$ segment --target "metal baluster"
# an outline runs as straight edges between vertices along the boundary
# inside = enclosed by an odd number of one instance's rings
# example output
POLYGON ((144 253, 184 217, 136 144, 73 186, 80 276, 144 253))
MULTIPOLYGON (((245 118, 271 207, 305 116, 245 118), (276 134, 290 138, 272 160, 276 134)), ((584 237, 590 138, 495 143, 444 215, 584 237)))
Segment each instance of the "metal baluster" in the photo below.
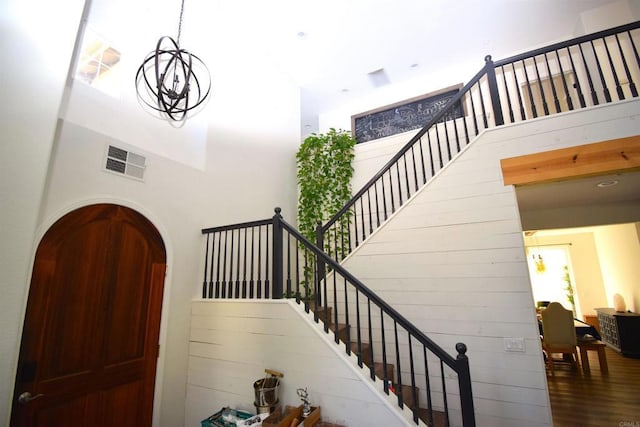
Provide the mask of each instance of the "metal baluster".
POLYGON ((547 53, 544 53, 544 58, 551 87, 552 91, 552 95, 554 100, 554 104, 556 108, 556 113, 560 113, 561 112, 561 108, 554 82, 550 67, 549 61, 548 60, 547 53))
POLYGON ((411 335, 407 330, 408 340, 409 355, 410 371, 411 385, 413 401, 414 408, 413 409, 413 416, 414 422, 418 423, 418 397, 416 384, 415 377, 415 369, 414 364, 413 351, 411 339, 411 335))
POLYGON ((240 266, 241 262, 240 258, 241 250, 241 231, 242 230, 238 229, 238 234, 237 251, 236 258, 237 256, 236 262, 237 260, 236 270, 235 293, 235 298, 240 298, 240 266))
POLYGON ((384 180, 384 174, 382 174, 381 177, 382 198, 383 203, 384 219, 387 220, 388 218, 386 198, 386 194, 384 180))
POLYGON ((262 230, 263 226, 258 226, 258 252, 257 267, 258 271, 257 280, 256 298, 261 299, 262 297, 262 261, 261 263, 262 255, 262 236, 263 232, 262 230))
MULTIPOLYGON (((419 156, 421 165, 422 175, 423 179, 422 182, 424 185, 427 181, 425 164, 424 157, 423 144, 423 140, 421 136, 418 143, 419 145, 419 156)), ((416 182, 416 188, 418 188, 418 184, 416 182)))
MULTIPOLYGON (((369 297, 367 297, 367 304, 368 326, 368 331, 369 339, 370 347, 369 345, 370 353, 370 360, 374 360, 373 345, 372 319, 371 308, 371 301, 369 297)), ((375 375, 375 370, 373 362, 370 367, 369 366, 371 379, 375 380, 376 376, 375 375)), ((388 394, 388 390, 385 381, 385 390, 388 394)), ((386 363, 383 363, 384 367, 386 371, 386 363)), ((384 356, 383 359, 384 361, 384 356)))
POLYGON ((549 115, 549 111, 548 104, 546 100, 546 97, 542 82, 541 80, 537 63, 535 56, 533 57, 532 58, 533 62, 539 89, 542 101, 543 110, 545 115, 549 115))
POLYGON ((442 359, 440 359, 440 373, 442 384, 442 390, 444 407, 444 411, 447 416, 447 427, 449 424, 448 419, 449 421, 448 413, 449 415, 448 404, 447 391, 445 379, 446 379, 444 371, 444 364, 442 359))
MULTIPOLYGON (((382 357, 383 361, 382 362, 385 369, 388 364, 387 362, 386 347, 386 343, 384 325, 384 313, 382 308, 380 308, 380 319, 381 335, 382 357)), ((389 384, 384 382, 384 391, 389 395, 389 384)), ((375 370, 372 362, 371 365, 372 375, 375 376, 375 370)), ((370 339, 370 347, 373 348, 373 341, 374 340, 370 339)))
MULTIPOLYGON (((359 291, 357 287, 355 289, 355 295, 356 317, 356 336, 358 352, 357 357, 357 362, 359 367, 363 367, 362 354, 362 344, 361 327, 361 323, 359 301, 359 291)), ((336 326, 337 329, 337 323, 336 326)))
POLYGON ((248 236, 248 229, 244 229, 244 244, 243 267, 243 272, 242 293, 242 297, 243 299, 247 298, 247 261, 248 263, 247 254, 247 248, 248 244, 247 240, 248 236))
MULTIPOLYGON (((474 132, 475 130, 474 136, 477 136, 479 133, 477 120, 475 108, 475 104, 473 96, 473 87, 471 87, 468 93, 469 93, 470 103, 471 107, 474 126, 474 132)), ((480 86, 478 81, 474 86, 477 86, 479 91, 480 90, 480 86)))
POLYGON ((226 282, 227 277, 226 273, 227 259, 227 229, 224 232, 224 250, 222 258, 223 263, 222 266, 222 271, 221 294, 221 298, 227 298, 227 280, 226 282))
MULTIPOLYGON (((594 56, 596 63, 597 68, 601 83, 603 87, 603 92, 605 97, 605 101, 609 104, 612 100, 602 68, 597 52, 594 44, 592 39, 590 43, 594 56)), ((603 38, 603 42, 606 48, 606 43, 603 38)))
MULTIPOLYGON (((416 145, 415 143, 410 147, 411 153, 411 158, 413 170, 413 174, 414 192, 418 192, 417 191, 419 187, 416 163, 415 152, 414 148, 416 145)), ((417 143, 419 144, 421 140, 420 138, 417 143)))
POLYGON ((286 288, 286 296, 287 298, 291 296, 292 289, 291 276, 292 278, 291 272, 291 268, 292 264, 291 259, 291 236, 288 229, 286 234, 287 248, 287 265, 286 288))
POLYGON ((629 83, 629 86, 631 91, 632 97, 637 97, 638 93, 634 82, 623 50, 617 33, 615 37, 619 51, 623 64, 625 71, 626 76, 629 83))
POLYGON ((254 271, 255 273, 256 266, 254 262, 255 244, 255 236, 254 234, 255 230, 255 226, 251 228, 251 254, 250 271, 249 294, 249 298, 254 298, 255 293, 254 271))
POLYGON ((220 232, 216 233, 218 237, 218 246, 217 257, 216 272, 215 295, 216 299, 222 297, 221 294, 220 273, 221 259, 221 238, 222 234, 223 233, 220 232))
POLYGON ((578 45, 578 46, 583 62, 589 85, 591 91, 592 99, 594 105, 599 105, 599 101, 595 89, 589 68, 588 64, 587 64, 581 44, 578 45))
POLYGON ((391 208, 391 213, 393 214, 395 211, 394 195, 393 188, 393 181, 391 173, 391 169, 388 170, 389 176, 389 188, 390 192, 391 208))
POLYGON ((504 69, 504 66, 500 66, 500 70, 503 78, 504 88, 505 86, 505 92, 507 100, 507 105, 509 113, 510 121, 511 123, 515 122, 514 112, 512 107, 512 103, 510 97, 506 75, 506 73, 504 69))
POLYGON ((441 145, 440 140, 440 133, 438 130, 439 128, 437 123, 435 126, 435 131, 437 144, 437 148, 440 168, 438 169, 442 169, 444 164, 443 161, 443 157, 441 145))
POLYGON ((570 111, 574 109, 571 95, 568 86, 566 79, 566 76, 563 69, 561 59, 559 55, 558 50, 555 50, 556 57, 560 71, 560 73, 562 80, 564 92, 565 95, 567 100, 567 104, 568 108, 570 111))
POLYGON ((209 252, 209 243, 210 233, 207 233, 206 240, 205 258, 204 273, 202 288, 202 297, 203 299, 207 298, 207 272, 208 268, 209 252))
POLYGON ((408 165, 407 161, 406 152, 403 154, 404 166, 404 170, 406 189, 406 194, 407 200, 411 197, 411 193, 409 181, 408 165))
POLYGON ((526 115, 521 93, 520 89, 520 85, 518 79, 517 74, 514 63, 512 61, 511 65, 513 73, 515 86, 515 91, 517 95, 520 114, 521 114, 520 119, 522 120, 526 120, 526 115))
MULTIPOLYGON (((627 33, 629 37, 629 41, 632 47, 632 49, 634 53, 636 61, 636 65, 640 66, 640 56, 633 40, 633 38, 629 30, 627 33)), ((634 97, 638 97, 638 92, 636 89, 636 87, 635 83, 632 83, 632 92, 634 97)))
POLYGON ((581 87, 572 54, 571 55, 570 47, 567 47, 567 51, 571 66, 571 70, 572 70, 575 81, 573 87, 578 91, 578 97, 581 108, 586 108, 586 103, 585 98, 581 87))
POLYGON ((368 205, 369 223, 369 234, 373 233, 373 220, 372 215, 371 198, 370 191, 371 187, 369 187, 366 192, 368 205))
POLYGON ((363 243, 366 238, 365 223, 365 217, 364 213, 363 202, 362 197, 359 199, 360 203, 360 211, 361 223, 362 229, 361 227, 362 233, 362 241, 363 243))
POLYGON ((459 137, 457 126, 457 120, 454 116, 452 121, 454 129, 455 138, 456 144, 457 153, 459 153, 461 150, 460 142, 459 137))
POLYGON ((295 239, 295 255, 296 253, 295 260, 295 290, 296 302, 299 303, 300 295, 300 252, 299 243, 298 239, 295 239))
POLYGON ((537 118, 538 117, 537 113, 537 109, 534 100, 529 78, 528 75, 526 63, 522 59, 523 68, 525 75, 525 79, 529 96, 530 103, 532 110, 533 118, 537 118))
POLYGON ((482 114, 484 129, 488 128, 488 119, 487 115, 484 101, 482 88, 481 85, 478 85, 480 101, 480 105, 482 114))
MULTIPOLYGON (((347 286, 347 281, 345 277, 342 277, 344 286, 344 315, 345 323, 347 326, 347 354, 350 354, 351 350, 350 348, 351 338, 351 323, 349 314, 349 310, 347 286)), ((358 354, 361 354, 361 348, 359 343, 357 343, 357 348, 358 354)), ((337 283, 334 269, 334 287, 338 288, 337 287, 337 283)), ((338 325, 338 317, 336 312, 335 315, 335 324, 338 325)))
POLYGON ((378 195, 378 181, 376 181, 373 186, 374 190, 375 199, 376 213, 376 224, 378 228, 380 225, 380 213, 378 195))
POLYGON ((470 141, 468 129, 468 125, 466 119, 466 115, 464 111, 464 108, 462 104, 462 98, 460 101, 460 106, 462 117, 463 124, 465 136, 465 145, 468 145, 470 141))
POLYGON ((444 126, 445 135, 445 139, 448 157, 448 159, 450 162, 452 158, 452 154, 450 144, 450 139, 449 137, 447 124, 444 120, 442 123, 443 128, 444 126))
POLYGON ((403 385, 402 378, 401 365, 401 361, 399 349, 398 331, 397 327, 397 323, 394 319, 394 332, 395 344, 396 360, 397 382, 397 387, 396 392, 398 399, 398 405, 402 408, 404 407, 402 387, 403 385))
POLYGON ((429 372, 427 348, 423 344, 423 352, 425 372, 425 380, 427 399, 427 407, 429 410, 429 417, 428 424, 432 426, 434 425, 433 418, 433 412, 432 408, 433 408, 431 392, 429 372))
MULTIPOLYGON (((426 132, 429 150, 429 155, 431 171, 431 176, 432 178, 435 174, 435 169, 433 151, 430 135, 430 131, 426 132)), ((426 183, 426 178, 425 181, 426 183)))
MULTIPOLYGON (((615 87, 616 85, 616 90, 619 100, 623 100, 625 99, 622 87, 621 87, 619 79, 617 75, 616 69, 612 59, 611 55, 606 38, 602 38, 605 48, 610 68, 614 79, 615 87)), ((616 37, 617 40, 617 34, 616 37)))
POLYGON ((234 230, 231 230, 230 235, 231 233, 231 245, 229 253, 229 261, 228 294, 228 298, 233 298, 233 267, 234 245, 234 230))
POLYGON ((395 164, 396 173, 397 177, 398 190, 398 194, 399 200, 398 207, 400 207, 403 205, 402 188, 401 189, 402 182, 400 174, 400 159, 397 160, 395 164))
POLYGON ((266 237, 265 254, 265 270, 264 293, 264 299, 270 299, 270 272, 269 268, 270 266, 270 257, 269 257, 271 250, 271 246, 269 242, 269 237, 270 233, 269 230, 272 229, 271 224, 266 226, 266 234, 265 239, 266 237))

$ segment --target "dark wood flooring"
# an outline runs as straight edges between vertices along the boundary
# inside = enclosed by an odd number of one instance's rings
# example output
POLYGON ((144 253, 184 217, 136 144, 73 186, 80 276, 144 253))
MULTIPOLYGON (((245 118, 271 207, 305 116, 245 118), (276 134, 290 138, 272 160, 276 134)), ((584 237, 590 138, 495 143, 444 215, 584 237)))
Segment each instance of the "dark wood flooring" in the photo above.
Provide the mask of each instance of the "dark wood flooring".
POLYGON ((601 374, 596 352, 589 351, 590 374, 584 375, 581 369, 573 369, 567 364, 556 364, 554 375, 547 370, 547 377, 554 427, 640 427, 640 359, 628 358, 611 349, 606 348, 606 352, 609 369, 609 374, 601 374))

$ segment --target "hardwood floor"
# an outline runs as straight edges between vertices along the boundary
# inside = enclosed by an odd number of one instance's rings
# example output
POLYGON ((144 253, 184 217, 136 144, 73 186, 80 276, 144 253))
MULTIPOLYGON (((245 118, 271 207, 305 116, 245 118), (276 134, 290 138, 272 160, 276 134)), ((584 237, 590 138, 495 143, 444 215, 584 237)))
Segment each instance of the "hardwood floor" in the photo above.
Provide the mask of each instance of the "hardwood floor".
POLYGON ((547 377, 554 427, 609 427, 640 427, 640 359, 628 358, 606 347, 607 360, 610 374, 601 374, 596 352, 589 352, 590 375, 583 374, 582 369, 573 369, 567 364, 556 364, 554 375, 547 371, 547 377))

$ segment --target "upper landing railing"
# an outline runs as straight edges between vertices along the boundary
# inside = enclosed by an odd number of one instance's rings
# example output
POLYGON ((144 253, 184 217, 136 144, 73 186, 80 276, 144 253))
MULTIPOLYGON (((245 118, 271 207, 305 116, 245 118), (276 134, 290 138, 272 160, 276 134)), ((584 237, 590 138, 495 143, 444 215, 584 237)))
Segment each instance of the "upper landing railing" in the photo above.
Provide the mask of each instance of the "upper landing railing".
POLYGON ((555 44, 494 62, 489 55, 485 59, 485 65, 433 119, 428 123, 374 176, 356 193, 350 201, 325 224, 318 227, 317 245, 340 260, 356 248, 431 178, 450 161, 484 129, 617 101, 638 97, 637 83, 640 79, 640 58, 637 47, 640 43, 640 21, 555 44))

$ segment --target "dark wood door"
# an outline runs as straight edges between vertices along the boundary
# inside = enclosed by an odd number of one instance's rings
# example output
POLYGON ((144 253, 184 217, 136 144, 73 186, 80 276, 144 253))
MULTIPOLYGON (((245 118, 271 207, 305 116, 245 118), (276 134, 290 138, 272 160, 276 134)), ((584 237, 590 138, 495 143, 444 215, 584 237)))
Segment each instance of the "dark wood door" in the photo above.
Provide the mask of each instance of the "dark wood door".
POLYGON ((157 230, 146 218, 131 209, 111 204, 91 205, 71 212, 53 225, 41 240, 36 253, 22 338, 11 422, 12 427, 93 426, 151 426, 160 319, 166 260, 165 246, 157 230), (18 400, 25 393, 30 393, 32 401, 23 397, 21 404, 18 400))

